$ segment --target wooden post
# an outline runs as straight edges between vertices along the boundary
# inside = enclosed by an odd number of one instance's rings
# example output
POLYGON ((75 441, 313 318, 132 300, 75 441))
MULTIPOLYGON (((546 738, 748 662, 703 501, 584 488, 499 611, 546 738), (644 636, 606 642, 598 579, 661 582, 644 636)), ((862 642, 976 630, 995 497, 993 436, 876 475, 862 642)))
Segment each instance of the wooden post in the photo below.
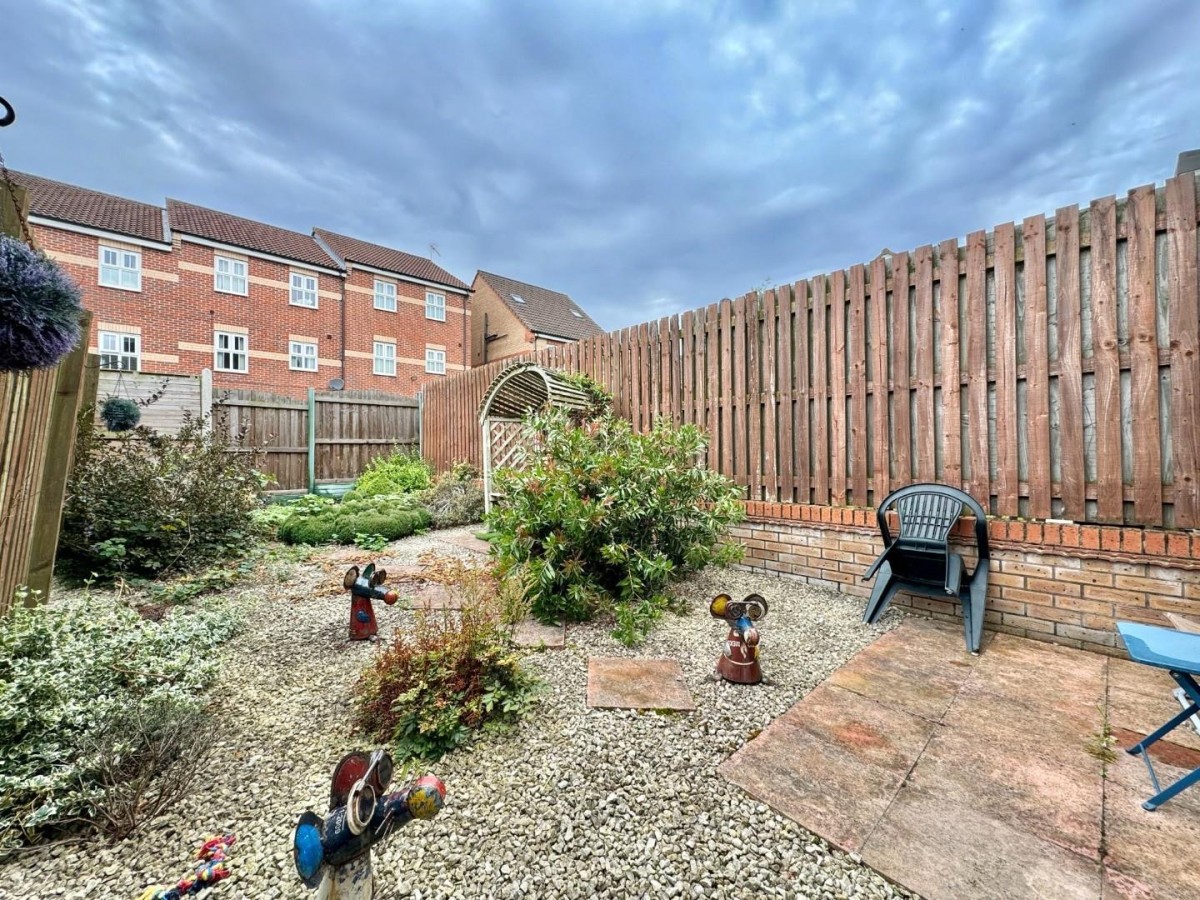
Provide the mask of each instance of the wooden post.
POLYGON ((212 426, 213 396, 212 371, 206 367, 200 372, 200 414, 204 423, 203 428, 205 434, 210 433, 212 426))
POLYGON ((27 191, 18 185, 15 189, 15 203, 7 187, 0 186, 0 233, 20 240, 24 239, 22 223, 26 220, 28 205, 27 191))
MULTIPOLYGON (((45 460, 37 503, 30 546, 26 583, 30 589, 30 598, 37 597, 43 602, 49 598, 67 483, 73 461, 77 419, 82 405, 95 406, 95 380, 92 378, 92 395, 86 396, 83 390, 85 362, 89 361, 88 346, 92 313, 84 312, 81 318, 81 335, 79 345, 59 364, 46 435, 45 460)), ((98 358, 92 355, 91 359, 98 368, 98 358)))
POLYGON ((308 490, 310 494, 316 492, 316 410, 315 389, 310 387, 307 392, 307 472, 308 490))
POLYGON ((417 416, 418 444, 418 454, 421 458, 425 458, 424 431, 424 390, 417 394, 418 411, 417 416))

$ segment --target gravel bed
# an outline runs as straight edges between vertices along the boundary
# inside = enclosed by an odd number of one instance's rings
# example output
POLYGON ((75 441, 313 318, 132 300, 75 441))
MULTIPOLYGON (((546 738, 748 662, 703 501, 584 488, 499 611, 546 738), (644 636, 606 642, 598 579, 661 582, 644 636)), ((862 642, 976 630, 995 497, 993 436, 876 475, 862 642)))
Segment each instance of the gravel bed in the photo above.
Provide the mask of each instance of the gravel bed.
MULTIPOLYGON (((532 652, 526 662, 548 686, 534 713, 516 732, 487 737, 431 767, 447 783, 447 805, 437 820, 410 824, 374 853, 378 898, 565 898, 912 898, 854 858, 835 849, 721 779, 715 767, 857 651, 899 620, 893 613, 878 627, 861 625, 861 602, 826 590, 739 569, 703 572, 678 587, 692 603, 686 616, 666 615, 643 647, 631 651, 614 641, 603 624, 569 627, 566 649, 532 652), (590 710, 584 704, 589 655, 662 656, 679 660, 698 709, 684 715, 590 710), (772 604, 761 627, 763 662, 768 682, 740 688, 711 678, 725 627, 707 613, 708 600, 723 589, 737 597, 757 590, 772 604)), ((0 898, 135 898, 149 883, 175 881, 189 869, 191 854, 208 833, 237 832, 230 860, 234 876, 202 895, 216 900, 312 897, 295 876, 289 845, 294 820, 307 807, 324 814, 332 767, 346 751, 365 746, 348 731, 350 685, 377 647, 345 640, 349 603, 341 587, 342 572, 352 562, 372 559, 366 551, 326 551, 279 588, 257 587, 240 593, 249 614, 247 631, 226 646, 220 684, 221 741, 190 797, 121 844, 66 845, 38 850, 0 867, 0 898)), ((387 566, 413 565, 426 549, 450 556, 474 555, 431 534, 398 541, 377 557, 387 566)), ((412 613, 375 605, 382 635, 406 626, 412 613)))

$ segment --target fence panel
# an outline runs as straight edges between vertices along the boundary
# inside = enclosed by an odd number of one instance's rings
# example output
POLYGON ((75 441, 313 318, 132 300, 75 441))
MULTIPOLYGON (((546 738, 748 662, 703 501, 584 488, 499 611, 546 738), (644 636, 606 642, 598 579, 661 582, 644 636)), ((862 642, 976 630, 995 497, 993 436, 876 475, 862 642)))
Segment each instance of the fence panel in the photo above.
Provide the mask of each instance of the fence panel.
MULTIPOLYGON (((615 411, 645 430, 658 414, 697 424, 710 434, 709 464, 744 485, 748 499, 779 498, 822 504, 872 506, 893 488, 924 478, 964 487, 996 515, 1187 527, 1200 525, 1200 345, 1195 174, 1171 178, 1164 188, 1138 187, 1121 200, 1111 197, 1057 210, 1051 222, 1042 214, 968 234, 963 250, 954 238, 797 283, 788 288, 750 294, 601 337, 578 349, 539 354, 539 360, 598 373, 615 396, 615 411), (601 348, 601 366, 589 362, 590 348, 601 348)), ((480 457, 474 411, 499 367, 495 364, 426 389, 425 440, 436 465, 480 457)))

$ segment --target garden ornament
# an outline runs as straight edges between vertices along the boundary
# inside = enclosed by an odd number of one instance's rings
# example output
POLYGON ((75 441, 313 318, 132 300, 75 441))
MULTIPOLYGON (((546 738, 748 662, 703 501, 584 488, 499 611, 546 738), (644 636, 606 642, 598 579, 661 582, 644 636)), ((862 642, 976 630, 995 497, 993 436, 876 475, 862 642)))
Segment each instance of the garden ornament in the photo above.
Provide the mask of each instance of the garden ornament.
POLYGON ((235 834, 223 834, 209 839, 201 847, 196 855, 197 861, 193 873, 183 878, 174 886, 157 885, 149 887, 140 895, 139 900, 178 900, 197 893, 228 877, 231 873, 227 865, 227 857, 229 849, 236 840, 235 834))
POLYGON ((727 681, 738 684, 756 684, 762 681, 763 676, 758 657, 759 635, 755 624, 766 616, 768 608, 767 601, 760 595, 752 592, 741 601, 735 601, 727 594, 719 594, 710 605, 710 611, 713 616, 724 620, 730 626, 721 657, 717 662, 716 673, 727 681))
POLYGON ((397 591, 380 587, 386 580, 386 569, 377 569, 371 562, 361 572, 357 566, 353 566, 346 572, 343 582, 345 588, 351 592, 351 605, 349 629, 350 640, 361 640, 374 638, 378 631, 372 604, 372 599, 380 599, 390 606, 398 601, 397 591))
POLYGON ((437 815, 444 802, 445 786, 436 776, 426 775, 390 794, 385 794, 393 775, 393 761, 385 750, 377 750, 369 755, 364 752, 350 752, 336 765, 332 778, 329 814, 323 819, 310 810, 302 814, 293 833, 294 862, 301 880, 309 888, 320 888, 317 900, 368 900, 374 895, 370 851, 373 846, 413 819, 429 820, 437 815))

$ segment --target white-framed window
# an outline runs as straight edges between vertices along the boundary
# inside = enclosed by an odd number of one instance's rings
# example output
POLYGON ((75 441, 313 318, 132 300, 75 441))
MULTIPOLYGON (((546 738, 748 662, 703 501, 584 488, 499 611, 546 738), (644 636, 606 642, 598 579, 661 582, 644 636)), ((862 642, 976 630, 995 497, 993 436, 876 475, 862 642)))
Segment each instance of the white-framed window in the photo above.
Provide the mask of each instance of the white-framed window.
POLYGON ((318 280, 316 276, 293 272, 290 278, 290 303, 294 305, 312 308, 318 308, 318 280))
POLYGON ((445 295, 437 292, 427 291, 425 299, 425 314, 427 319, 445 322, 446 317, 445 308, 445 295))
POLYGON ((98 345, 101 368, 135 372, 140 370, 140 339, 138 335, 119 332, 99 331, 98 336, 98 345))
POLYGON ((396 376, 396 347, 395 343, 375 341, 374 346, 374 375, 396 376))
POLYGON ((317 350, 317 344, 309 342, 289 341, 289 368, 294 370, 307 371, 318 371, 317 350))
POLYGON ((219 292, 236 294, 246 296, 248 292, 247 261, 216 255, 214 259, 214 289, 219 292))
POLYGON ((393 283, 377 279, 374 281, 374 308, 379 310, 395 312, 397 308, 396 285, 393 283))
POLYGON ((216 331, 214 337, 214 368, 219 371, 238 372, 248 372, 248 338, 247 334, 216 331))
POLYGON ((427 347, 425 355, 425 373, 443 375, 446 373, 446 351, 427 347))
POLYGON ((99 285, 134 291, 141 291, 141 252, 102 246, 99 249, 99 285))

